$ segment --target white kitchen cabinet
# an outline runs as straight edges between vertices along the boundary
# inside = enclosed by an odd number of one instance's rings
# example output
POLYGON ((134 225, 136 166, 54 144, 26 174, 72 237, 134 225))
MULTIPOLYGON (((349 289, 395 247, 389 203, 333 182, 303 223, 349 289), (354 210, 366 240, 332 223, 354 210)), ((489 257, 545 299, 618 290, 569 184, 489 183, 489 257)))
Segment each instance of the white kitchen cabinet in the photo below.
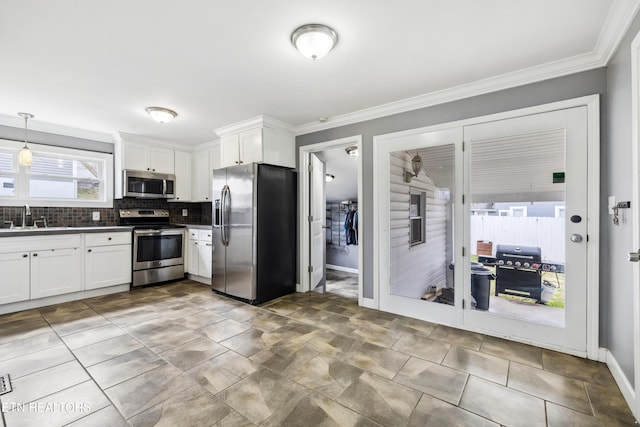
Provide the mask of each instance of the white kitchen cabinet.
POLYGON ((6 253, 0 254, 0 269, 2 276, 2 283, 0 286, 0 304, 4 304, 19 301, 28 300, 30 296, 30 254, 26 251, 6 253))
POLYGON ((291 167, 295 167, 295 139, 293 135, 287 134, 265 127, 259 127, 241 131, 236 133, 232 133, 222 136, 220 140, 220 167, 225 167, 243 164, 249 164, 254 162, 271 164, 291 167))
POLYGON ((175 175, 176 179, 175 184, 175 197, 174 201, 191 201, 192 197, 191 191, 192 169, 191 165, 192 161, 192 157, 191 152, 175 151, 175 175))
POLYGON ((98 233, 85 235, 85 273, 84 286, 85 290, 95 289, 117 285, 131 283, 132 265, 131 232, 115 232, 113 233, 98 233))
POLYGON ((209 229, 205 230, 192 228, 188 229, 189 240, 188 263, 187 271, 192 279, 198 281, 209 284, 212 276, 212 253, 213 249, 212 238, 212 231, 209 229))
POLYGON ((83 286, 82 263, 83 255, 79 244, 78 247, 55 249, 50 249, 38 250, 31 252, 31 298, 33 299, 74 292, 83 290, 83 286))
POLYGON ((196 150, 192 152, 192 202, 210 202, 212 199, 211 191, 212 179, 212 170, 220 168, 220 144, 216 141, 211 148, 196 150))
POLYGON ((175 156, 172 149, 127 141, 124 144, 124 169, 139 170, 161 173, 174 174, 175 170, 174 160, 175 156))

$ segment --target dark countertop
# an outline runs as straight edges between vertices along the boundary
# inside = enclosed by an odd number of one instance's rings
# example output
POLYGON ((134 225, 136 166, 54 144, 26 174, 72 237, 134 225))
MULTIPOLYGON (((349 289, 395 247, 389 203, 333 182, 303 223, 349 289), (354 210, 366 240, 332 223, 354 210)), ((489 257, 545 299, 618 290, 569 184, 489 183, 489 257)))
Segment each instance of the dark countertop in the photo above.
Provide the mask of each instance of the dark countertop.
POLYGON ((202 229, 207 230, 212 228, 212 225, 210 224, 180 224, 178 225, 183 225, 187 227, 187 228, 196 229, 202 229))
POLYGON ((123 232, 132 231, 134 227, 128 226, 89 226, 85 227, 55 227, 31 229, 27 229, 25 230, 17 228, 9 229, 0 229, 0 238, 5 237, 19 237, 30 236, 53 235, 71 234, 92 233, 115 232, 123 232))

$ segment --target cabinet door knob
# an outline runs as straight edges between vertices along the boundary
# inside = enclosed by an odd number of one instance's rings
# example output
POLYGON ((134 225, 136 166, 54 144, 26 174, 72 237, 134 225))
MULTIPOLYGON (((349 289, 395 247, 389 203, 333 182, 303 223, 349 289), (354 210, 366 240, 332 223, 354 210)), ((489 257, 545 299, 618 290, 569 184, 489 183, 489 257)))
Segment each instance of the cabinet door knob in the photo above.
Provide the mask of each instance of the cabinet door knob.
POLYGON ((35 253, 34 252, 33 257, 37 257, 38 255, 39 254, 35 253))
POLYGON ((151 170, 154 172, 157 170, 153 169, 151 170))
POLYGON ((29 257, 28 256, 28 254, 23 254, 23 258, 29 257))
POLYGON ((88 251, 89 253, 92 252, 92 249, 88 249, 87 253, 88 251))
POLYGON ((148 172, 150 169, 151 168, 147 168, 148 172))
POLYGON ((108 240, 111 241, 112 239, 112 237, 108 237, 108 240))

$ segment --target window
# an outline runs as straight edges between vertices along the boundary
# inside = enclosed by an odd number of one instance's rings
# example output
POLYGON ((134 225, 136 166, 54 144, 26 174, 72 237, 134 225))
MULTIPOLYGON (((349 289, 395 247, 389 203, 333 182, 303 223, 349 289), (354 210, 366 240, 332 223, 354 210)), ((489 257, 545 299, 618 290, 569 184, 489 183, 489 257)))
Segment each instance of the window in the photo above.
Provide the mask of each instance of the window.
POLYGON ((426 193, 414 190, 410 190, 409 218, 410 232, 410 247, 425 242, 425 207, 426 193))
POLYGON ((18 166, 17 154, 22 145, 11 141, 2 141, 3 148, 0 152, 0 200, 3 204, 16 205, 29 204, 35 206, 64 206, 113 207, 113 156, 109 154, 33 144, 28 144, 33 154, 33 163, 31 167, 18 166))

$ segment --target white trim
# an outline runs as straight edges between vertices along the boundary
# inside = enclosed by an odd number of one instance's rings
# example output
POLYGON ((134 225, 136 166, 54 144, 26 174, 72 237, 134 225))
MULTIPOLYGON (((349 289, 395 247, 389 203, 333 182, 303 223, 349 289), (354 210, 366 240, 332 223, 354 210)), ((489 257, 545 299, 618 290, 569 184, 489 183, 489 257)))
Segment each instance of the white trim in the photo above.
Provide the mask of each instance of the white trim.
MULTIPOLYGON (((460 127, 559 110, 582 106, 587 106, 588 124, 588 146, 590 151, 587 166, 588 180, 588 201, 589 217, 588 232, 589 238, 587 276, 587 339, 586 356, 591 359, 598 360, 599 356, 599 206, 599 95, 596 94, 522 109, 499 113, 414 129, 397 132, 373 137, 373 164, 374 168, 373 179, 373 192, 374 214, 373 218, 374 270, 374 294, 379 302, 380 287, 382 282, 380 276, 380 221, 378 209, 379 203, 380 180, 387 178, 381 177, 378 169, 381 154, 379 149, 383 141, 400 137, 410 137, 414 135, 456 127, 460 127)), ((521 339, 504 335, 503 338, 525 342, 521 339)), ((534 343, 533 344, 550 348, 548 344, 534 343)), ((578 352, 573 354, 585 356, 585 352, 578 352)), ((556 349, 561 351, 573 352, 569 349, 556 349)), ((466 327, 461 324, 456 327, 466 327)), ((477 331, 485 333, 488 331, 477 331)))
POLYGON ((640 6, 640 0, 626 1, 617 0, 612 5, 594 50, 588 53, 567 58, 461 85, 349 113, 331 117, 325 122, 312 122, 297 126, 295 130, 296 135, 301 135, 405 112, 511 88, 590 70, 606 66, 625 34, 640 6))
MULTIPOLYGON (((640 105, 640 31, 631 42, 631 55, 632 111, 631 115, 632 131, 632 206, 635 206, 635 211, 632 217, 633 243, 633 250, 640 248, 640 212, 637 208, 640 201, 640 105)), ((640 263, 634 263, 632 270, 633 308, 633 321, 634 329, 633 333, 634 345, 634 390, 640 389, 640 290, 640 263)), ((640 393, 636 393, 633 400, 626 399, 635 416, 640 419, 640 393)))
MULTIPOLYGON (((35 119, 30 120, 28 126, 28 130, 38 131, 61 135, 109 143, 113 144, 113 139, 111 134, 104 132, 95 131, 86 129, 80 129, 57 124, 39 121, 36 115, 35 119)), ((16 115, 15 117, 8 115, 0 114, 0 125, 2 125, 19 128, 24 128, 24 120, 16 115)))
POLYGON ((359 305, 368 308, 375 309, 379 309, 379 307, 376 300, 375 299, 365 298, 363 297, 359 303, 359 305))
POLYGON ((231 134, 259 127, 264 127, 290 134, 294 134, 294 126, 266 115, 261 115, 252 118, 231 124, 214 130, 214 132, 218 137, 222 137, 231 134))
MULTIPOLYGON (((634 388, 627 378, 614 356, 608 349, 604 349, 606 357, 605 363, 606 363, 623 396, 633 412, 633 407, 630 403, 634 402, 637 396, 635 392, 634 388)), ((634 416, 638 419, 638 414, 634 412, 634 416)))
POLYGON ((192 146, 182 144, 170 141, 128 133, 122 132, 117 132, 112 135, 114 144, 120 144, 124 141, 138 143, 146 145, 171 149, 181 151, 191 152, 193 148, 192 146))
MULTIPOLYGON (((300 282, 296 287, 297 292, 306 292, 310 291, 310 282, 308 272, 310 252, 309 229, 309 222, 306 220, 309 216, 309 175, 306 167, 309 163, 309 157, 310 153, 322 151, 333 148, 346 147, 352 145, 357 145, 360 155, 358 159, 358 206, 362 206, 362 183, 363 179, 362 175, 363 171, 362 163, 362 135, 347 137, 299 147, 299 162, 298 167, 299 171, 298 175, 299 181, 299 210, 300 214, 299 233, 299 266, 300 282)), ((358 245, 358 259, 359 273, 358 284, 359 304, 362 305, 363 295, 363 252, 362 245, 358 245)), ((363 234, 363 219, 359 216, 358 241, 361 242, 363 234)))
POLYGON ((326 264, 324 268, 328 269, 345 272, 350 273, 359 274, 359 270, 357 269, 346 267, 330 264, 326 264))

